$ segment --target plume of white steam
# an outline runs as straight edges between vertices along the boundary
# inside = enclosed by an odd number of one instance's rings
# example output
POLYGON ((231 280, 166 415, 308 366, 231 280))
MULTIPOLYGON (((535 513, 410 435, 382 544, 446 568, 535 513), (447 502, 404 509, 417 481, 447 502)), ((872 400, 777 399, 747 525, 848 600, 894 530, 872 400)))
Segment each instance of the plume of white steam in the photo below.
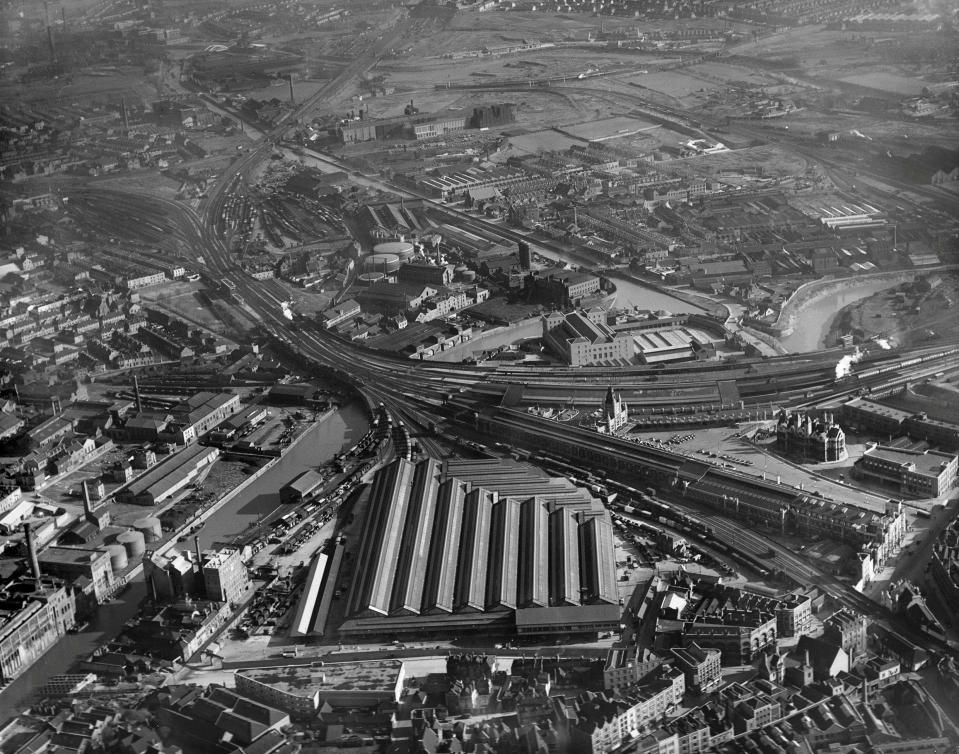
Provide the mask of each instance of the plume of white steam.
POLYGON ((837 380, 850 375, 852 372, 852 365, 858 362, 862 357, 861 353, 858 349, 852 354, 843 356, 835 366, 835 377, 837 380))

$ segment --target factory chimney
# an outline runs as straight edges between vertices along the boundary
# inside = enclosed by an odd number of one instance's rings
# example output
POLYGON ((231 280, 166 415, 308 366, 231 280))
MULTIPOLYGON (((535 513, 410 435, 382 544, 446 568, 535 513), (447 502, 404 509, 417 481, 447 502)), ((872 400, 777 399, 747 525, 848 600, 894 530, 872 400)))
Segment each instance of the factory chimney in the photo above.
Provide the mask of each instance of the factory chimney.
POLYGON ((54 64, 57 62, 52 29, 50 23, 48 6, 46 2, 44 2, 45 19, 48 42, 50 53, 51 63, 54 64))
POLYGON ((129 125, 128 114, 127 109, 125 105, 125 98, 121 96, 121 100, 120 104, 122 121, 123 122, 124 136, 129 136, 129 125))
POLYGON ((296 103, 295 100, 293 82, 293 77, 292 72, 289 76, 289 80, 290 100, 291 105, 295 107, 296 103))
POLYGON ((197 559, 198 566, 202 568, 202 557, 200 545, 200 539, 198 535, 195 535, 194 538, 195 551, 197 559))
POLYGON ((61 6, 62 31, 65 35, 67 31, 67 25, 65 11, 65 7, 61 6))
POLYGON ((134 385, 136 406, 138 414, 142 413, 143 409, 142 400, 139 387, 137 375, 134 375, 134 385))
POLYGON ((94 512, 91 499, 88 483, 88 480, 83 480, 82 484, 82 488, 84 504, 84 517, 87 522, 96 525, 99 529, 99 521, 94 512))
POLYGON ((25 543, 33 579, 39 582, 41 578, 40 568, 36 549, 36 545, 33 536, 30 523, 26 521, 23 525, 25 543))

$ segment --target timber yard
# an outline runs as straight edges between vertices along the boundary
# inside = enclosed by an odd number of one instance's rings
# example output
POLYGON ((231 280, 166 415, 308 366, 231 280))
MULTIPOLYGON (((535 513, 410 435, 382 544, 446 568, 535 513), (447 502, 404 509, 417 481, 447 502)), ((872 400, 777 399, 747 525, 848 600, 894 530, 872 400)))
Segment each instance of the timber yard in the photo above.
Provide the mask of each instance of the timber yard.
POLYGON ((655 2, 644 0, 267 1, 217 0, 9 0, 0 4, 0 213, 0 446, 0 753, 305 754, 346 750, 419 754, 949 754, 959 747, 959 151, 958 10, 946 0, 655 2))

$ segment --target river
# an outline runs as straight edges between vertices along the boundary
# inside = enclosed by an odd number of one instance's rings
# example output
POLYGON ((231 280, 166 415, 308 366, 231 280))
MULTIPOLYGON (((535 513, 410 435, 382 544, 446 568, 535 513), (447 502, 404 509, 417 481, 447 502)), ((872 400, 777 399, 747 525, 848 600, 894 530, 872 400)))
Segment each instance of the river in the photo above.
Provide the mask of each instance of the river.
POLYGON ((673 314, 696 313, 706 313, 704 308, 637 283, 619 278, 614 281, 617 291, 615 302, 617 307, 624 308, 635 307, 654 311, 665 310, 673 314))
MULTIPOLYGON (((622 308, 636 307, 640 309, 654 311, 665 310, 673 314, 694 313, 706 313, 706 309, 639 283, 618 277, 613 281, 617 290, 615 302, 616 306, 622 308)), ((576 266, 582 266, 582 262, 574 257, 552 248, 545 248, 531 241, 531 248, 542 257, 576 266)))
POLYGON ((779 338, 781 344, 792 353, 805 353, 825 348, 825 340, 835 319, 844 307, 868 297, 880 291, 894 287, 902 281, 898 278, 883 278, 862 281, 858 283, 850 280, 848 285, 836 290, 830 290, 813 296, 796 308, 793 315, 794 327, 790 335, 779 338))
MULTIPOLYGON (((342 449, 351 446, 365 434, 369 425, 365 412, 360 402, 354 401, 307 430, 308 435, 288 451, 279 462, 211 516, 200 532, 201 546, 205 548, 241 532, 261 515, 273 511, 279 504, 279 489, 300 472, 321 465, 342 449)), ((53 675, 65 673, 78 661, 117 636, 126 621, 135 616, 146 593, 142 572, 115 601, 101 605, 96 618, 83 633, 67 635, 0 693, 0 722, 22 709, 33 694, 53 675)))

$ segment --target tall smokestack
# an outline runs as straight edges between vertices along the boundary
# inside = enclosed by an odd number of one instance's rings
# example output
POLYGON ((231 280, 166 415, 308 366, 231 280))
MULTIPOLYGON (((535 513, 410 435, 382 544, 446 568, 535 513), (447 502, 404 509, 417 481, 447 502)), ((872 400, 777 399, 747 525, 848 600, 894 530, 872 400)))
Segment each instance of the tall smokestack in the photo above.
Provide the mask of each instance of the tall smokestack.
POLYGON ((41 573, 34 539, 30 523, 26 521, 23 525, 24 536, 33 579, 37 581, 41 580, 41 573))
POLYGON ((202 565, 202 557, 200 545, 200 539, 198 535, 195 535, 194 538, 195 551, 197 559, 198 566, 202 565))
POLYGON ((53 37, 52 26, 51 28, 47 3, 44 2, 45 19, 51 63, 56 63, 57 61, 53 37))
POLYGON ((142 400, 138 383, 138 379, 136 375, 134 375, 134 382, 135 396, 137 412, 139 414, 143 412, 142 400))
POLYGON ((124 136, 129 136, 129 125, 128 114, 127 109, 125 105, 125 98, 121 96, 121 104, 120 102, 121 114, 124 131, 124 136))
POLYGON ((61 10, 62 30, 65 35, 67 31, 67 25, 65 11, 65 7, 61 6, 61 10))
POLYGON ((289 81, 290 101, 291 105, 295 107, 295 100, 293 82, 293 77, 292 72, 289 76, 289 81))
POLYGON ((99 520, 94 512, 90 493, 88 480, 82 480, 82 486, 84 505, 84 516, 86 521, 99 527, 99 520))

